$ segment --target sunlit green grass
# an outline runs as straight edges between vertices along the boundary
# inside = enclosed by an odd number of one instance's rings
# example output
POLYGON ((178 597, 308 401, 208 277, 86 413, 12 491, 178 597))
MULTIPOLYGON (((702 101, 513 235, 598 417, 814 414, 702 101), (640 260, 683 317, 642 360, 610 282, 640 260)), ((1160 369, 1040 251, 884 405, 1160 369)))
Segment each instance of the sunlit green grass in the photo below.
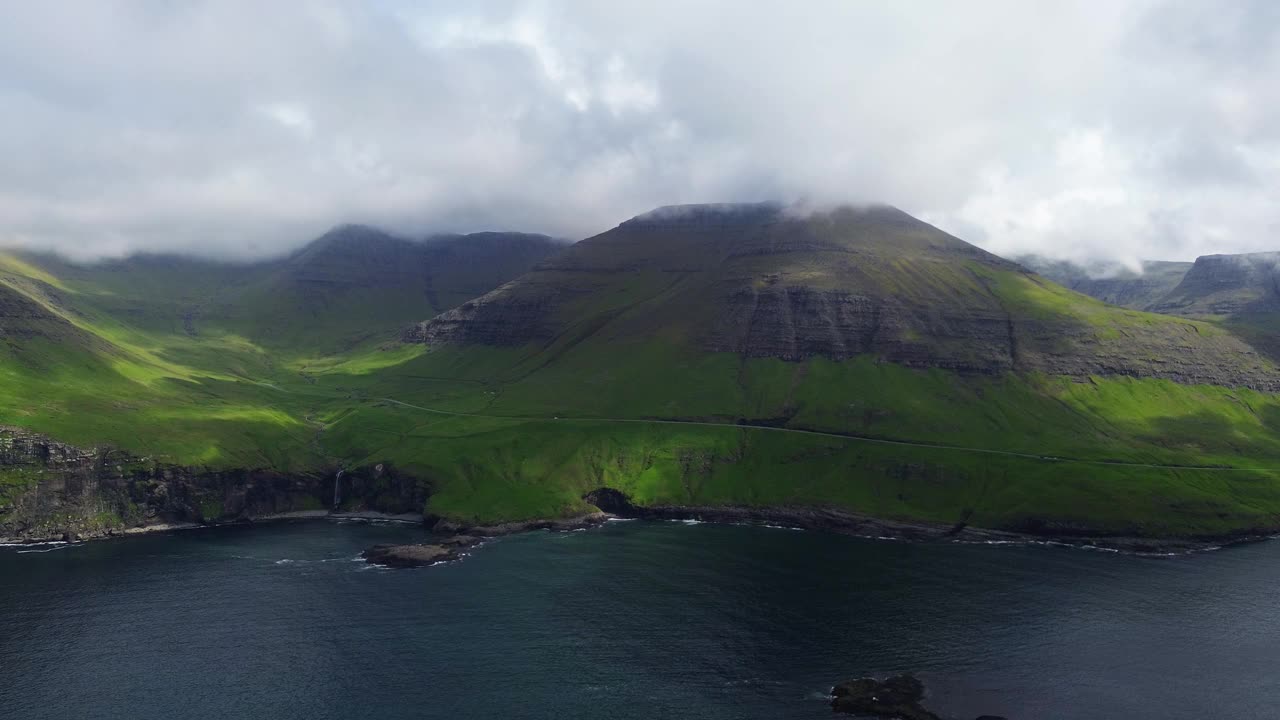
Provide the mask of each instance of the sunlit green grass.
MULTIPOLYGON (((137 317, 103 309, 126 295, 128 287, 89 286, 0 255, 0 282, 46 309, 30 336, 0 345, 0 424, 24 426, 80 446, 112 445, 157 462, 224 468, 324 470, 390 461, 431 488, 426 512, 489 523, 586 511, 582 495, 601 486, 619 488, 641 504, 827 505, 885 517, 1015 528, 1089 528, 1114 532, 1210 534, 1276 525, 1280 515, 1280 399, 1248 390, 1116 377, 1073 379, 1039 375, 967 376, 940 370, 914 370, 862 356, 845 362, 817 359, 799 363, 703 352, 687 338, 688 323, 662 317, 644 342, 609 333, 608 320, 642 318, 643 304, 682 290, 657 274, 639 275, 612 295, 572 310, 583 319, 547 346, 427 348, 372 338, 349 344, 356 308, 330 344, 307 331, 261 341, 232 321, 191 336, 145 306, 137 317), (741 422, 854 436, 846 438, 734 426, 741 422), (726 427, 607 421, 657 419, 720 423, 726 427), (396 404, 387 399, 468 416, 452 416, 396 404), (925 446, 879 444, 877 439, 920 443, 925 446), (1022 453, 1033 457, 998 455, 980 450, 1022 453)), ((942 283, 952 292, 993 292, 1028 316, 1070 317, 1100 329, 1103 341, 1130 331, 1223 333, 1216 325, 1118 310, 1024 276, 957 274, 954 268, 931 268, 921 283, 942 283)), ((31 477, 5 471, 0 484, 26 487, 31 477)))

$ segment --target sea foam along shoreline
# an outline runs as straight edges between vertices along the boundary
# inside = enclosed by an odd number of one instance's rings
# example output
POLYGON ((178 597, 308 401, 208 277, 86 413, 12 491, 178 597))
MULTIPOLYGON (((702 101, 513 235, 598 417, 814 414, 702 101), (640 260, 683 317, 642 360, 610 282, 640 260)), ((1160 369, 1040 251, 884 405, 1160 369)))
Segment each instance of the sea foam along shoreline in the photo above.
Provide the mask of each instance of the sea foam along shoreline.
POLYGON ((721 524, 743 524, 823 531, 885 541, 940 541, 967 544, 1056 546, 1154 556, 1169 556, 1220 549, 1232 545, 1271 539, 1276 535, 1261 532, 1219 537, 1138 537, 1079 534, 1030 533, 877 518, 840 509, 803 507, 706 506, 640 506, 607 504, 611 510, 564 518, 544 518, 489 525, 469 524, 447 519, 425 517, 416 513, 391 514, 372 511, 340 512, 313 510, 284 512, 214 523, 159 523, 115 530, 99 535, 70 539, 63 537, 19 538, 0 537, 0 547, 20 547, 43 544, 76 542, 216 527, 242 526, 268 522, 318 520, 419 524, 436 534, 493 537, 543 529, 565 531, 595 526, 608 519, 633 519, 691 521, 721 524))

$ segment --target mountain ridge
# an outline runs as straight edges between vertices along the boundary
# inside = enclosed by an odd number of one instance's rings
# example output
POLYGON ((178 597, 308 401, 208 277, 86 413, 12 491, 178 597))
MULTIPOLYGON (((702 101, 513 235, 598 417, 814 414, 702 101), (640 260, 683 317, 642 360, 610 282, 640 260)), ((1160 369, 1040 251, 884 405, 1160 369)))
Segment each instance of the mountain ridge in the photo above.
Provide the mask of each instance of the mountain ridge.
POLYGON ((658 330, 697 335, 702 350, 792 361, 817 357, 844 360, 868 353, 911 367, 933 367, 988 375, 1017 370, 1084 377, 1093 374, 1162 377, 1184 382, 1221 382, 1258 389, 1280 389, 1270 361, 1243 341, 1209 326, 1109 310, 1082 297, 1072 298, 1038 280, 1015 263, 989 253, 888 206, 848 207, 800 218, 775 205, 708 205, 658 209, 656 222, 643 215, 578 244, 530 272, 488 294, 405 330, 401 338, 430 344, 471 343, 518 346, 531 341, 550 342, 569 331, 570 322, 557 319, 596 297, 600 306, 638 291, 637 301, 669 305, 670 320, 647 324, 623 303, 596 315, 597 331, 642 338, 658 330), (630 288, 634 274, 655 276, 647 289, 630 288))

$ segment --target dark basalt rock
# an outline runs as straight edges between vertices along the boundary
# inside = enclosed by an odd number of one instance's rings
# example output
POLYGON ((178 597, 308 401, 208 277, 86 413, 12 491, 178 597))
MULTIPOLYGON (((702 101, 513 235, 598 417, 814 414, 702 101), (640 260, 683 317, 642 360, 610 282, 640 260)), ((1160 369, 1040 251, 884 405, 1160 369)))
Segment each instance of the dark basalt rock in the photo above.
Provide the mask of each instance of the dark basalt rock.
POLYGON ((924 685, 912 675, 897 675, 880 682, 872 678, 863 678, 847 681, 835 686, 832 691, 832 707, 834 711, 847 714, 904 720, 940 720, 938 716, 922 707, 920 703, 924 695, 924 685))
POLYGON ((871 353, 893 362, 916 367, 937 367, 970 372, 995 374, 1013 369, 1014 359, 1009 346, 1008 316, 996 303, 972 303, 967 307, 913 303, 907 300, 798 286, 756 288, 740 288, 724 299, 722 314, 704 344, 712 352, 734 352, 744 356, 799 361, 819 356, 840 360, 871 353))
MULTIPOLYGON (((835 686, 832 690, 832 708, 834 712, 849 714, 860 717, 874 717, 889 720, 941 720, 939 716, 921 706, 925 691, 923 683, 912 675, 905 674, 890 677, 881 682, 871 678, 862 678, 846 681, 835 686)), ((975 720, 1008 720, 1000 716, 982 715, 975 720)))
POLYGON ((401 545, 379 544, 366 550, 361 554, 367 563, 399 568, 418 567, 456 560, 461 556, 463 551, 480 543, 482 538, 466 536, 454 536, 435 544, 415 544, 401 545))
MULTIPOLYGON (((336 471, 282 472, 267 468, 217 469, 176 465, 106 447, 81 448, 24 429, 0 426, 0 471, 6 480, 0 483, 0 538, 13 541, 86 540, 154 527, 241 522, 298 511, 315 512, 332 504, 336 471)), ((421 482, 384 463, 373 466, 345 469, 340 480, 341 499, 345 510, 371 510, 390 514, 420 512, 428 493, 421 482)))
POLYGON ((552 291, 542 295, 515 297, 500 289, 465 303, 424 322, 415 324, 402 332, 401 341, 432 345, 449 343, 500 346, 516 346, 535 341, 546 342, 555 336, 547 321, 563 294, 552 291))
POLYGON ((416 567, 457 560, 467 549, 477 546, 489 538, 536 530, 549 530, 555 532, 567 532, 596 526, 606 521, 609 515, 601 511, 577 517, 526 521, 487 526, 463 525, 452 521, 441 519, 432 524, 433 533, 453 533, 435 543, 402 545, 376 545, 363 552, 362 556, 368 563, 396 567, 416 567))
POLYGON ((467 538, 471 536, 494 537, 537 530, 549 530, 555 532, 564 532, 589 528, 605 522, 609 516, 606 512, 596 512, 576 517, 522 521, 493 525, 467 525, 444 519, 437 520, 432 526, 432 530, 437 533, 455 533, 454 538, 441 542, 446 543, 457 538, 467 538))

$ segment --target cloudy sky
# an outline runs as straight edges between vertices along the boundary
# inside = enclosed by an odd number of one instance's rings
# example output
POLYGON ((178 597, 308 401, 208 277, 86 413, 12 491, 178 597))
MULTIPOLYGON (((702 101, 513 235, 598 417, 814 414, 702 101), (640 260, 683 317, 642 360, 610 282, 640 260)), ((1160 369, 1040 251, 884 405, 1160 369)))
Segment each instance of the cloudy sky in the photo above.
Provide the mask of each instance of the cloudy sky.
POLYGON ((887 201, 997 253, 1037 252, 1069 258, 1190 258, 1203 253, 1280 249, 1280 5, 1273 1, 1004 2, 770 2, 659 0, 636 2, 162 2, 0 2, 0 245, 53 248, 83 259, 146 250, 186 250, 208 255, 251 257, 283 252, 339 222, 366 222, 402 231, 520 229, 580 238, 663 204, 749 200, 887 201))

